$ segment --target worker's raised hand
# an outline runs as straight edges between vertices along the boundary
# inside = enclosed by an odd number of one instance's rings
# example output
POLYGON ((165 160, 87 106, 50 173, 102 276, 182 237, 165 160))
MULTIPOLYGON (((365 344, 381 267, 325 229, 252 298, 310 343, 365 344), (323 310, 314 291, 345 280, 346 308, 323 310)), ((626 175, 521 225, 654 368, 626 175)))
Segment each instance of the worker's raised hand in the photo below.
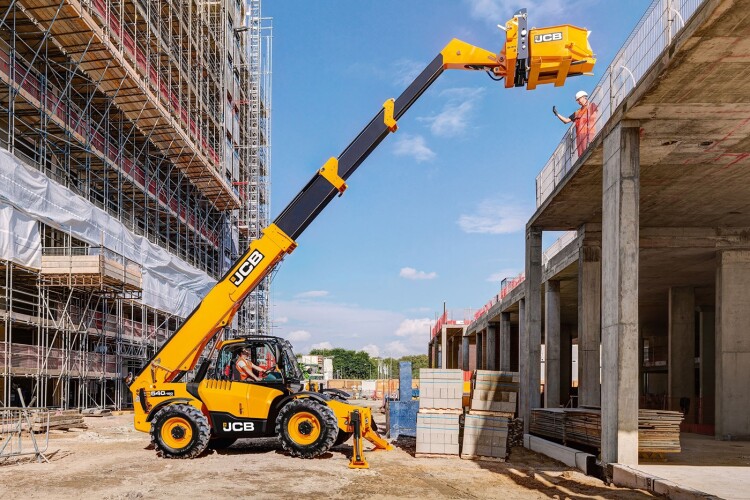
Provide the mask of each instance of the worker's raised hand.
POLYGON ((553 105, 552 110, 554 115, 557 116, 558 114, 556 107, 556 106, 553 105))

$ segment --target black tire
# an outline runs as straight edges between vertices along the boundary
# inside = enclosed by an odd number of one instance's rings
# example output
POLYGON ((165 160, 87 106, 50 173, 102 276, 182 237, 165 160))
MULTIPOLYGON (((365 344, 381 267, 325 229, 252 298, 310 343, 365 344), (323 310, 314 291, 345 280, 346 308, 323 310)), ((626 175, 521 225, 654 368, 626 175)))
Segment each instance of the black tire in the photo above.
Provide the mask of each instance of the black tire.
POLYGON ((160 409, 154 416, 151 426, 151 441, 156 451, 158 456, 165 458, 180 459, 194 458, 201 454, 207 447, 210 436, 210 430, 207 417, 195 407, 185 404, 173 404, 160 409))
POLYGON ((283 449, 293 456, 304 458, 314 458, 328 451, 334 444, 338 435, 338 425, 336 417, 332 409, 311 399, 304 398, 293 400, 283 407, 280 411, 276 421, 275 431, 281 442, 283 449))
POLYGON ((228 438, 213 438, 209 440, 207 447, 208 449, 221 450, 229 448, 233 444, 237 441, 237 438, 226 437, 228 438))
POLYGON ((339 429, 337 438, 336 439, 333 446, 335 447, 343 444, 349 440, 352 437, 353 433, 351 432, 347 432, 340 429, 339 429))

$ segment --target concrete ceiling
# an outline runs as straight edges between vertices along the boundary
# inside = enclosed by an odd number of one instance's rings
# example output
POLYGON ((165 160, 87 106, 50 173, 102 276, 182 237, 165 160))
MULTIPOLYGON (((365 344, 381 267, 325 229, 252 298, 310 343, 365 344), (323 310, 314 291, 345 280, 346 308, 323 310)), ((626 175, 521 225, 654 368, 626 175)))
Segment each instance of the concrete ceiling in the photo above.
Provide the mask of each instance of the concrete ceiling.
MULTIPOLYGON (((750 227, 750 0, 708 0, 670 49, 649 71, 635 90, 618 108, 606 128, 620 120, 636 120, 641 128, 640 161, 640 221, 639 314, 641 323, 666 324, 669 286, 696 286, 696 306, 713 306, 717 250, 738 242, 747 245, 750 239, 745 228, 750 227), (729 242, 723 232, 733 234, 729 242)), ((601 223, 603 140, 601 133, 584 156, 527 224, 547 230, 575 230, 585 223, 601 223)), ((566 285, 561 284, 563 323, 575 310, 577 298, 566 298, 566 285)), ((578 283, 576 277, 563 277, 572 288, 578 283)), ((555 278, 574 270, 572 265, 555 278)))

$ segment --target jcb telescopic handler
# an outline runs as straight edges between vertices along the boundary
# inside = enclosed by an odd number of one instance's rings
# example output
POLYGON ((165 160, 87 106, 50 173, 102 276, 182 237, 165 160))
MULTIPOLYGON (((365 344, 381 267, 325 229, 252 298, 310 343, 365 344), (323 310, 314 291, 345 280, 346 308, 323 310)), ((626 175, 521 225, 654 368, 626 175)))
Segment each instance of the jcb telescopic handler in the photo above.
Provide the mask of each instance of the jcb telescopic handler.
POLYGON ((215 342, 196 371, 196 365, 211 341, 229 324, 245 298, 274 267, 297 246, 296 240, 328 203, 347 188, 346 181, 386 136, 397 130, 397 121, 446 69, 487 72, 495 80, 505 80, 505 87, 524 87, 534 89, 537 85, 551 83, 561 87, 569 76, 591 74, 595 61, 586 30, 569 25, 528 29, 526 10, 522 9, 504 25, 506 41, 498 54, 455 39, 450 41, 398 98, 387 100, 375 116, 340 155, 327 160, 291 202, 217 283, 170 339, 166 341, 130 384, 135 408, 134 425, 137 430, 149 433, 158 455, 169 458, 194 458, 208 447, 219 448, 229 446, 238 438, 277 436, 290 455, 311 458, 321 455, 334 445, 354 436, 354 450, 350 467, 367 467, 361 441, 366 438, 381 450, 390 447, 378 434, 369 409, 351 405, 336 394, 302 391, 303 377, 290 344, 282 339, 271 337, 239 338, 215 342), (253 377, 238 377, 236 366, 237 357, 242 349, 248 349, 253 363, 266 371, 253 377))

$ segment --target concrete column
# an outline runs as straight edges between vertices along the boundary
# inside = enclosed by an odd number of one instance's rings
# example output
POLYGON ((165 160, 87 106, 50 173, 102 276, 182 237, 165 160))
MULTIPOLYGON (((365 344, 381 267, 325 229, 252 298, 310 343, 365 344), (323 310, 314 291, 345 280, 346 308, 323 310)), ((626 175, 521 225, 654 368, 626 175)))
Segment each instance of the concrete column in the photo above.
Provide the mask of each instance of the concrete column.
POLYGON ((569 402, 572 383, 572 327, 569 325, 562 325, 560 337, 560 402, 563 407, 569 402))
POLYGON ((588 224, 584 229, 584 243, 579 254, 578 295, 578 402, 579 406, 590 406, 599 407, 601 403, 600 370, 601 314, 601 252, 600 243, 601 233, 597 232, 594 238, 589 237, 591 232, 588 224))
POLYGON ((465 372, 470 370, 470 359, 469 355, 470 347, 469 336, 462 336, 462 368, 465 372))
POLYGON ((497 324, 489 322, 486 330, 487 340, 487 346, 486 351, 487 365, 486 363, 487 370, 497 370, 497 358, 496 354, 497 348, 497 324))
POLYGON ((716 434, 717 439, 750 439, 750 391, 747 386, 750 379, 750 336, 747 332, 750 324, 750 287, 750 250, 726 250, 718 253, 717 258, 718 267, 716 285, 716 412, 715 416, 716 434))
POLYGON ((715 395, 715 362, 716 358, 715 339, 715 314, 713 308, 701 306, 699 317, 700 357, 700 385, 701 411, 699 418, 699 424, 714 424, 715 395))
POLYGON ((459 334, 453 337, 453 365, 451 368, 461 369, 461 347, 463 343, 461 339, 464 335, 459 334))
POLYGON ((482 353, 482 369, 487 371, 489 352, 487 329, 486 328, 481 331, 483 348, 482 353))
POLYGON ((602 431, 601 442, 603 462, 636 465, 638 461, 638 285, 639 261, 639 127, 627 127, 622 121, 604 139, 602 222, 602 431))
MULTIPOLYGON (((693 287, 670 287, 668 301, 669 306, 668 327, 668 393, 671 409, 683 408, 680 399, 685 398, 692 399, 695 391, 694 387, 695 383, 694 369, 695 365, 695 295, 693 287)), ((697 403, 691 400, 690 409, 685 422, 692 423, 696 422, 693 416, 697 414, 696 410, 691 406, 697 403)))
POLYGON ((560 407, 561 368, 560 363, 561 351, 560 333, 561 329, 560 318, 560 282, 551 280, 545 283, 545 385, 544 396, 545 402, 544 406, 548 408, 556 408, 560 407))
POLYGON ((448 368, 448 358, 449 354, 447 334, 447 329, 444 324, 441 329, 441 363, 440 368, 444 369, 448 368))
POLYGON ((521 373, 521 391, 520 410, 524 423, 525 432, 527 432, 530 421, 530 409, 540 407, 541 359, 541 285, 542 263, 542 230, 531 226, 526 232, 525 271, 525 327, 521 335, 521 341, 520 354, 525 371, 521 373))
POLYGON ((528 361, 528 356, 523 353, 527 352, 526 344, 525 309, 525 298, 519 299, 519 319, 518 342, 518 370, 521 381, 519 385, 518 402, 519 417, 524 419, 524 433, 528 433, 530 420, 524 416, 526 413, 526 393, 525 395, 526 385, 524 378, 528 371, 527 367, 528 361))
POLYGON ((428 368, 433 368, 433 343, 431 339, 428 344, 428 354, 427 352, 428 358, 428 368))
POLYGON ((510 313, 503 312, 501 315, 499 342, 499 364, 498 369, 502 371, 511 371, 511 324, 510 313))
POLYGON ((483 366, 482 362, 484 349, 482 335, 480 331, 477 331, 475 335, 476 335, 476 347, 475 351, 476 357, 476 369, 481 370, 483 366))

